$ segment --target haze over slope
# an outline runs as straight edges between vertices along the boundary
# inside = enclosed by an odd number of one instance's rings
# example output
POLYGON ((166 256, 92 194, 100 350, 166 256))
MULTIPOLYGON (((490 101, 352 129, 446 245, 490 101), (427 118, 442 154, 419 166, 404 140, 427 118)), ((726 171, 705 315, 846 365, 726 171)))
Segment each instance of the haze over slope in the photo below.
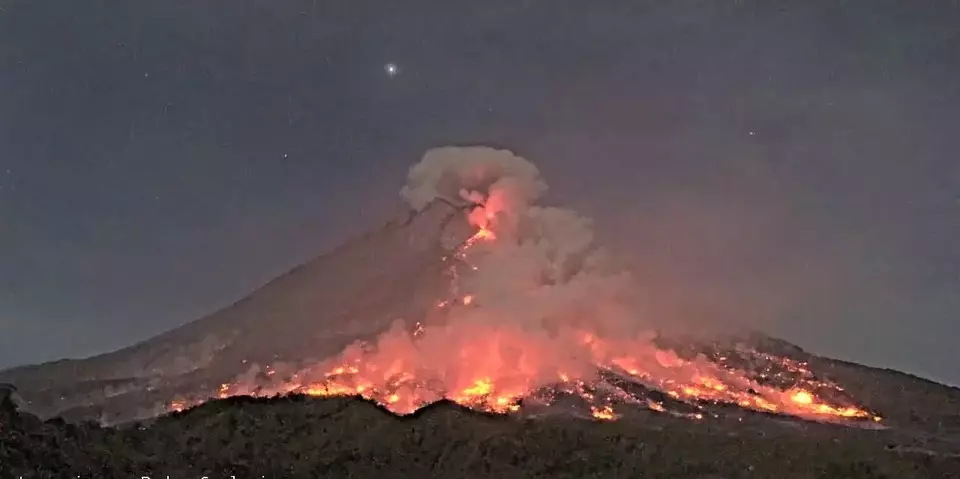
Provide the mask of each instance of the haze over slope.
POLYGON ((288 359, 322 358, 335 353, 354 339, 376 333, 398 317, 423 315, 444 288, 441 242, 446 234, 456 240, 459 226, 452 220, 456 209, 439 201, 417 214, 409 214, 311 261, 270 282, 243 299, 211 315, 128 348, 82 360, 64 360, 36 366, 23 366, 0 372, 0 381, 15 383, 37 412, 45 416, 76 407, 96 406, 111 400, 117 404, 112 412, 129 418, 128 404, 147 409, 170 402, 175 391, 214 387, 249 369, 249 363, 267 364, 288 359))

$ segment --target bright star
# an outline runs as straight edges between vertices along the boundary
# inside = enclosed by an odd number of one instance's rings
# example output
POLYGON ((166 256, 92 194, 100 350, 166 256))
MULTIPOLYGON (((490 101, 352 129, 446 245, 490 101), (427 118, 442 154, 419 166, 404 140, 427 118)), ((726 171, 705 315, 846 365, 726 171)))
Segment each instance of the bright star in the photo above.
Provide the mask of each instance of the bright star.
POLYGON ((391 62, 384 65, 384 69, 388 76, 392 77, 398 74, 399 70, 397 65, 396 64, 391 62))

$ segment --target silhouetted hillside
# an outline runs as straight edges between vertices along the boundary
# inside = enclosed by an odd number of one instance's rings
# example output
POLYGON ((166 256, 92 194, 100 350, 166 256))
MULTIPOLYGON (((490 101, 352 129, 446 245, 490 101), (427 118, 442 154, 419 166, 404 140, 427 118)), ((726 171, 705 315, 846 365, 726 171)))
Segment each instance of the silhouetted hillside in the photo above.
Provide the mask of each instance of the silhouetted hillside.
POLYGON ((29 411, 42 417, 65 416, 77 420, 97 420, 114 423, 156 415, 180 393, 212 390, 248 371, 253 363, 264 365, 280 361, 300 362, 334 355, 355 340, 376 335, 398 318, 425 318, 448 286, 442 259, 447 250, 471 235, 457 208, 440 200, 418 213, 409 213, 302 265, 277 278, 237 302, 210 315, 121 350, 85 359, 56 361, 0 371, 0 382, 14 383, 29 404, 29 411))
POLYGON ((562 416, 531 418, 486 415, 446 402, 437 403, 407 417, 396 417, 373 403, 354 398, 316 399, 299 395, 270 399, 238 397, 208 403, 186 411, 119 428, 104 428, 92 423, 76 425, 54 420, 44 422, 28 414, 6 413, 0 431, 0 466, 6 476, 41 477, 230 477, 458 477, 544 477, 851 478, 927 478, 960 477, 960 458, 951 454, 898 449, 887 443, 887 433, 821 425, 777 428, 722 424, 651 417, 649 421, 598 422, 562 416))

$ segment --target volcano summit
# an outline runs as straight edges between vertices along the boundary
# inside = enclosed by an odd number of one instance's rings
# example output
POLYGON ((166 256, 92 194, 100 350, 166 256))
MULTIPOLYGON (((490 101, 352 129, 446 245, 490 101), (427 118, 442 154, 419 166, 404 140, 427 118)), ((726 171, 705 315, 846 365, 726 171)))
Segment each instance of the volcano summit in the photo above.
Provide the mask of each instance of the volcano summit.
POLYGON ((954 429, 960 408, 956 390, 904 375, 815 357, 792 345, 757 334, 705 340, 661 336, 635 296, 636 283, 594 240, 590 220, 569 209, 537 204, 547 187, 535 165, 508 151, 482 147, 445 147, 431 150, 411 170, 401 193, 412 209, 408 215, 287 273, 221 311, 136 345, 96 357, 15 368, 0 373, 0 381, 16 384, 30 411, 40 415, 118 423, 184 409, 216 397, 300 394, 319 396, 363 396, 398 414, 407 414, 443 399, 491 413, 525 415, 564 414, 610 420, 656 414, 702 421, 763 417, 791 421, 799 419, 875 428, 908 425, 930 432, 954 429))

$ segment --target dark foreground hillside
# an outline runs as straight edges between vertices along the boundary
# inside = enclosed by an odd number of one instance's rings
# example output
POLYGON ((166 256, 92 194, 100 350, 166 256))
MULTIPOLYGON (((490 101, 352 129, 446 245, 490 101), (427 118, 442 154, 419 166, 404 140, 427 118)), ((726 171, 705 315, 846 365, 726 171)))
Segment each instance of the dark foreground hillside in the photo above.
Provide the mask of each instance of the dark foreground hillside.
POLYGON ((373 478, 404 477, 538 477, 851 478, 960 478, 960 459, 951 455, 893 450, 880 432, 831 427, 733 428, 725 424, 671 419, 663 416, 603 423, 563 416, 528 418, 490 416, 466 410, 449 403, 435 404, 410 417, 398 418, 369 402, 352 398, 317 399, 295 396, 273 399, 233 398, 209 403, 147 423, 105 429, 93 424, 66 424, 59 420, 43 422, 28 414, 5 411, 0 428, 0 471, 3 477, 191 477, 369 477, 373 478))

